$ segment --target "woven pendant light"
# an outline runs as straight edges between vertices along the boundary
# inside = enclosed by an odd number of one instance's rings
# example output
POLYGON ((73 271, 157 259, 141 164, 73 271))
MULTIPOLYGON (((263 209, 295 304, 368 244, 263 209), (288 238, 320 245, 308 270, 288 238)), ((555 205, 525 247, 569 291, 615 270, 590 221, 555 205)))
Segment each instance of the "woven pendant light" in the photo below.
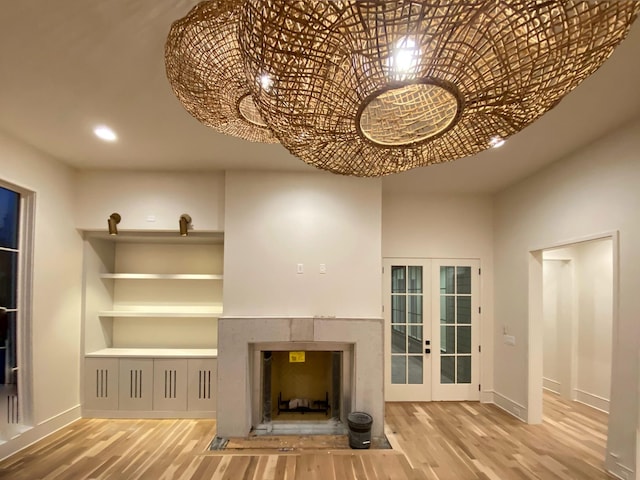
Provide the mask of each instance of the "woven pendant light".
POLYGON ((247 0, 242 9, 238 38, 245 63, 247 82, 260 113, 285 147, 308 164, 342 175, 380 176, 472 155, 497 144, 535 121, 602 65, 626 35, 640 8, 639 1, 486 0, 482 1, 319 1, 247 0))
POLYGON ((221 133, 235 136, 254 142, 274 143, 278 142, 258 112, 245 81, 240 50, 237 41, 237 32, 241 1, 218 0, 199 3, 183 18, 172 24, 165 46, 165 61, 166 73, 174 93, 188 112, 203 124, 221 133))

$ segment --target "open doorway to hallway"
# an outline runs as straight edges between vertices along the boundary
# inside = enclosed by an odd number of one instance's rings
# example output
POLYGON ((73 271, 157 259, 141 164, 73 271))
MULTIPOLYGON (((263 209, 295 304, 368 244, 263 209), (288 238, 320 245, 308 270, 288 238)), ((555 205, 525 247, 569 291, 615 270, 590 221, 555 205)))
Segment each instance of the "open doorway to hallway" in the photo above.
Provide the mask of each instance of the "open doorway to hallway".
POLYGON ((608 237, 543 251, 543 388, 559 395, 565 399, 577 401, 608 413, 611 383, 612 338, 613 316, 613 240, 608 237))
POLYGON ((530 251, 529 274, 529 311, 528 402, 527 423, 539 423, 543 422, 543 390, 557 392, 558 398, 564 397, 571 402, 576 401, 604 412, 609 411, 612 372, 612 345, 617 331, 618 263, 618 232, 611 232, 548 246, 530 251))

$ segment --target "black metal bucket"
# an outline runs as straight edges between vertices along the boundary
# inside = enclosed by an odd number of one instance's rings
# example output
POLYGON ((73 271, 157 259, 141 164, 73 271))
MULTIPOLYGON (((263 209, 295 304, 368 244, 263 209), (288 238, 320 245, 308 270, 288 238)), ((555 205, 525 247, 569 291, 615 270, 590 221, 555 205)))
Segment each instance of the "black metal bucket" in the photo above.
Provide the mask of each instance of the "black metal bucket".
POLYGON ((349 446, 353 449, 366 449, 370 448, 371 442, 371 427, 373 420, 369 414, 362 412, 353 412, 348 414, 347 418, 349 431, 348 433, 349 439, 349 446))

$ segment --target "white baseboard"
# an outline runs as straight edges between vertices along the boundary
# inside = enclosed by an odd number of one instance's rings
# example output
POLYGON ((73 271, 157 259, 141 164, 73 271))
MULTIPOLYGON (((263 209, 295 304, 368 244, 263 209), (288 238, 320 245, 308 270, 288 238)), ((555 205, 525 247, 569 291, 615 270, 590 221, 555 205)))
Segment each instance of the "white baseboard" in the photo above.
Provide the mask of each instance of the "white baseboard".
POLYGON ((18 435, 0 444, 0 460, 4 459, 27 447, 53 433, 81 418, 80 411, 80 406, 78 405, 47 420, 33 427, 28 428, 18 435))
POLYGON ((82 410, 82 418, 101 418, 124 419, 138 419, 140 418, 151 419, 216 419, 216 411, 138 411, 116 410, 82 410))
POLYGON ((561 384, 557 381, 549 378, 543 377, 543 388, 557 394, 560 394, 560 390, 561 384))
POLYGON ((484 390, 480 392, 480 402, 483 403, 495 403, 493 390, 484 390))
POLYGON ((605 470, 610 474, 619 479, 624 480, 630 480, 636 478, 635 473, 633 469, 621 463, 618 457, 610 452, 607 452, 607 457, 605 461, 605 470))
POLYGON ((587 392, 577 389, 575 389, 576 401, 583 403, 591 407, 609 414, 609 400, 603 397, 587 392))
POLYGON ((526 423, 528 414, 526 407, 501 394, 498 392, 493 391, 494 403, 497 406, 513 416, 526 423))

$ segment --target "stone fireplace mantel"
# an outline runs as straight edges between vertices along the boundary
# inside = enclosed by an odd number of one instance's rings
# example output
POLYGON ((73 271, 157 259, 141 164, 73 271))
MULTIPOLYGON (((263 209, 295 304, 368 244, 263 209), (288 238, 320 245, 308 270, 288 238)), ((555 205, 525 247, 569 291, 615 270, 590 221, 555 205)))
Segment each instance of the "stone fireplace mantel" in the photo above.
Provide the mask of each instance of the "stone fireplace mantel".
POLYGON ((252 410, 257 402, 255 385, 259 385, 260 369, 255 367, 254 354, 265 346, 286 351, 288 343, 294 351, 302 346, 308 350, 339 350, 349 354, 346 364, 349 371, 345 377, 349 383, 346 389, 348 396, 344 399, 346 404, 341 416, 345 416, 352 411, 364 411, 374 417, 371 432, 373 437, 382 437, 384 432, 383 333, 383 318, 338 318, 316 317, 311 318, 255 317, 223 317, 218 322, 218 372, 217 435, 224 438, 235 437, 246 437, 255 425, 257 416, 252 410))

